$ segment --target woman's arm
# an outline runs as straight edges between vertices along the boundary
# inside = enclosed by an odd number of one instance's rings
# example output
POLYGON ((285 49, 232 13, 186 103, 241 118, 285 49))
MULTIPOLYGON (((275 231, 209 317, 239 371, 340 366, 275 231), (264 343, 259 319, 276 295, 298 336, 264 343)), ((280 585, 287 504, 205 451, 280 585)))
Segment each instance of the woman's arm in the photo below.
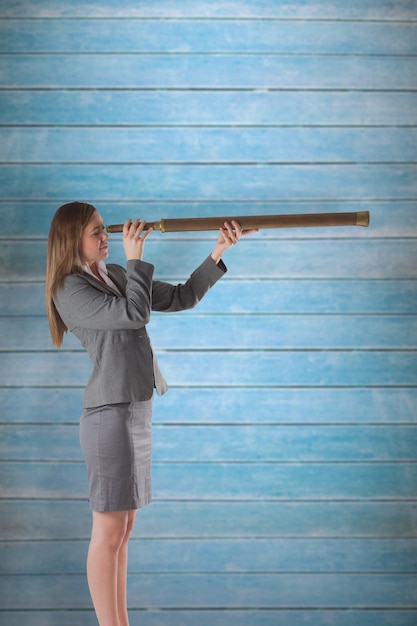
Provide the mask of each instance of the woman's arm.
POLYGON ((218 263, 225 251, 237 243, 242 236, 253 233, 258 232, 258 229, 242 230, 236 221, 232 220, 231 224, 225 222, 224 227, 220 228, 217 242, 215 247, 211 254, 211 256, 216 263, 218 263))
POLYGON ((74 274, 67 276, 62 287, 54 296, 54 301, 60 315, 67 326, 70 330, 76 327, 88 328, 100 330, 111 330, 135 328, 139 328, 148 323, 151 307, 152 279, 154 268, 151 264, 137 260, 129 260, 127 264, 126 277, 126 296, 117 296, 108 292, 105 286, 92 284, 93 278, 82 275, 74 274))
POLYGON ((198 303, 211 287, 224 275, 227 269, 221 260, 217 265, 209 255, 198 268, 193 272, 188 280, 183 284, 174 285, 160 281, 154 281, 152 291, 152 310, 164 312, 172 312, 190 309, 197 305, 198 303))
POLYGON ((62 319, 70 330, 75 327, 88 328, 100 330, 113 330, 131 328, 140 328, 149 322, 151 307, 152 279, 154 269, 153 265, 142 261, 144 244, 152 229, 144 232, 145 222, 128 219, 124 225, 123 232, 123 243, 127 261, 125 296, 117 297, 99 286, 95 286, 89 279, 82 275, 71 275, 67 276, 62 287, 54 296, 54 302, 62 319))
POLYGON ((237 222, 232 221, 232 225, 225 223, 224 228, 220 229, 217 242, 210 256, 196 269, 185 283, 174 286, 163 282, 155 281, 153 285, 152 304, 152 310, 170 312, 193 308, 216 282, 228 271, 221 258, 225 251, 237 243, 242 236, 258 230, 243 231, 237 222))

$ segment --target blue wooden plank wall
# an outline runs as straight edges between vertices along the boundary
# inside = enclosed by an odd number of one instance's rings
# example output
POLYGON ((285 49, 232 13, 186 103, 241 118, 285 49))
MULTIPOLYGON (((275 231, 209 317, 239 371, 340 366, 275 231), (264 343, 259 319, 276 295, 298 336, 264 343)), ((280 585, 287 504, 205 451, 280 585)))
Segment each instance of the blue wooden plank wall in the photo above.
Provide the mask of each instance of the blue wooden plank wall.
MULTIPOLYGON (((149 329, 172 390, 155 404, 153 477, 155 502, 140 512, 131 548, 129 596, 132 626, 393 626, 417 624, 417 8, 415 0, 260 0, 183 2, 179 0, 4 0, 0 5, 0 329, 1 623, 7 626, 95 625, 84 572, 90 522, 85 471, 78 444, 77 421, 90 363, 71 336, 59 352, 50 343, 43 302, 46 237, 52 215, 61 203, 80 198, 95 203, 109 224, 134 216, 150 219, 199 215, 371 210, 371 228, 263 231, 227 253, 228 274, 195 310, 179 315, 155 315, 149 329)), ((209 233, 165 235, 154 233, 145 251, 159 278, 180 281, 209 253, 215 237, 209 233)), ((121 239, 113 235, 111 260, 123 262, 121 239)))

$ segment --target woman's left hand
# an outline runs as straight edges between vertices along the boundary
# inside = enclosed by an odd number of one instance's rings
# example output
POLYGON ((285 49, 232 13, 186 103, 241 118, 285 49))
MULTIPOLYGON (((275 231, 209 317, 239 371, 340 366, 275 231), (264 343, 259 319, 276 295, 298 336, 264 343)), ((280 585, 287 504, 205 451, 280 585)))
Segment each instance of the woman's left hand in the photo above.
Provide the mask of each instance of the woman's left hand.
POLYGON ((224 252, 238 242, 242 236, 253 233, 258 232, 258 229, 242 230, 239 224, 234 220, 232 220, 231 224, 225 222, 224 227, 220 228, 217 243, 211 255, 214 261, 218 263, 224 252))

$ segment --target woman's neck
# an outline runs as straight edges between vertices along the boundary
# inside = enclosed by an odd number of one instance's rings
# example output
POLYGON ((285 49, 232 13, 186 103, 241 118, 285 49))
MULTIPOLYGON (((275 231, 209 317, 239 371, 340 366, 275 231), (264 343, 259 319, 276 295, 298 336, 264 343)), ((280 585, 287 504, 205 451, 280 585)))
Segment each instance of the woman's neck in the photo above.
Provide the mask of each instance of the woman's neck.
POLYGON ((85 264, 90 270, 95 277, 99 280, 104 283, 105 282, 100 273, 98 263, 96 262, 94 262, 90 264, 88 263, 85 264))

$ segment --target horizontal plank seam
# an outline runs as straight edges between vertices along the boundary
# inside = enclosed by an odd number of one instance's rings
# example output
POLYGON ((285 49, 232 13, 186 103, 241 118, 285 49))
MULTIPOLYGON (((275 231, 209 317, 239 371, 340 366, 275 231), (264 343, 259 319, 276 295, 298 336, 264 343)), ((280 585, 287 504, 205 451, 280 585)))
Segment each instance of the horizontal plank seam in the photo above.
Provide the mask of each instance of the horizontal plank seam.
MULTIPOLYGON (((337 200, 326 198, 319 200, 312 198, 295 198, 252 200, 235 200, 227 198, 223 199, 209 199, 205 198, 198 203, 202 206, 227 205, 233 205, 246 206, 252 209, 253 205, 266 206, 270 205, 273 209, 275 205, 283 206, 297 204, 306 206, 312 204, 315 206, 319 203, 326 205, 334 205, 336 201, 338 205, 343 205, 362 204, 366 206, 378 205, 383 204, 408 205, 415 203, 415 198, 383 199, 354 199, 338 198, 337 200)), ((183 200, 173 199, 164 199, 155 198, 148 200, 141 199, 135 200, 123 199, 121 200, 117 199, 109 201, 113 206, 130 204, 135 205, 140 204, 168 205, 193 205, 196 201, 187 199, 183 200)), ((48 199, 43 200, 30 198, 17 200, 16 204, 25 206, 27 204, 34 204, 51 205, 55 206, 57 202, 65 203, 66 198, 48 199)), ((0 198, 0 205, 9 202, 7 199, 0 198)))
POLYGON ((407 124, 388 122, 383 124, 379 123, 375 124, 370 123, 350 124, 343 123, 339 124, 309 123, 298 124, 278 123, 255 123, 248 122, 244 123, 224 122, 203 123, 193 122, 186 123, 182 122, 178 123, 104 123, 97 122, 91 123, 56 123, 28 122, 2 123, 0 120, 0 128, 11 129, 46 128, 55 129, 84 129, 88 128, 95 129, 176 129, 180 128, 183 129, 221 129, 230 128, 232 131, 239 128, 248 129, 271 129, 269 128, 302 129, 316 128, 325 129, 381 129, 392 128, 404 129, 417 128, 416 124, 407 124))
POLYGON ((228 87, 216 87, 215 85, 207 87, 169 87, 161 85, 155 87, 101 86, 92 87, 53 86, 49 87, 45 85, 39 86, 21 86, 17 88, 15 85, 0 85, 0 91, 25 92, 31 91, 38 92, 116 92, 155 92, 159 93, 166 92, 199 92, 203 93, 212 92, 237 93, 241 92, 260 93, 276 92, 305 93, 375 93, 416 93, 417 88, 387 88, 383 89, 379 87, 372 88, 334 87, 330 87, 326 88, 322 87, 301 88, 287 87, 238 87, 234 88, 228 87))
MULTIPOLYGON (((286 311, 282 312, 256 311, 224 311, 202 312, 190 311, 186 313, 182 312, 171 314, 170 319, 179 319, 188 320, 193 319, 202 320, 221 317, 222 318, 246 318, 250 319, 265 318, 346 318, 352 317, 362 319, 362 318, 391 319, 401 321, 404 319, 417 319, 417 314, 409 311, 396 313, 384 311, 378 312, 350 312, 326 311, 320 312, 286 311)), ((46 314, 19 313, 14 314, 6 313, 4 314, 0 313, 0 319, 7 321, 17 321, 21 319, 27 320, 46 320, 46 314)), ((162 312, 158 311, 152 311, 152 318, 166 319, 166 315, 162 312)))
MULTIPOLYGON (((182 505, 197 504, 246 504, 250 503, 275 504, 289 504, 297 506, 299 504, 331 504, 335 505, 344 504, 359 504, 363 505, 386 504, 396 506, 406 504, 417 505, 417 498, 403 497, 405 498, 385 498, 381 497, 377 498, 320 498, 309 499, 303 498, 276 498, 274 499, 262 497, 258 498, 237 499, 229 498, 206 498, 208 499, 196 498, 185 499, 177 498, 162 498, 154 497, 152 503, 177 503, 182 505)), ((0 505, 3 501, 12 502, 58 502, 62 503, 67 502, 75 502, 86 504, 88 500, 84 497, 46 497, 43 495, 38 497, 28 496, 8 496, 0 497, 0 505)))
MULTIPOLYGON (((192 384, 173 384, 171 383, 168 388, 180 390, 192 388, 193 390, 228 389, 233 389, 238 390, 242 389, 257 390, 271 389, 292 391, 295 389, 316 391, 317 390, 340 390, 345 391, 350 389, 359 391, 371 389, 374 390, 413 390, 417 389, 417 384, 389 384, 385 383, 375 384, 336 384, 332 385, 326 384, 318 385, 314 384, 310 385, 304 384, 269 384, 271 385, 256 384, 250 385, 245 383, 239 384, 204 384, 198 383, 192 384)), ((74 390, 85 390, 85 384, 53 384, 49 385, 41 384, 35 384, 25 385, 21 384, 5 385, 0 385, 0 389, 20 389, 25 390, 29 389, 48 390, 61 390, 65 389, 74 390)))
MULTIPOLYGON (((336 460, 291 460, 285 461, 277 460, 264 460, 260 458, 255 460, 227 460, 223 459, 215 460, 200 460, 196 459, 192 460, 154 460, 152 463, 153 468, 171 466, 190 466, 212 468, 219 466, 237 467, 252 468, 256 467, 262 469, 268 466, 290 466, 304 468, 304 466, 320 467, 323 466, 343 466, 348 469, 354 466, 360 466, 367 469, 373 468, 376 466, 382 466, 388 469, 398 468, 400 466, 407 466, 414 469, 417 464, 417 459, 412 458, 403 460, 380 459, 336 460)), ((66 458, 48 459, 44 458, 38 459, 0 459, 0 467, 8 466, 16 466, 20 464, 26 465, 49 466, 65 466, 70 467, 81 466, 85 464, 82 458, 75 459, 73 457, 65 459, 66 458)), ((243 502, 247 498, 242 498, 243 502)))
MULTIPOLYGON (((248 611, 264 612, 277 614, 290 612, 294 614, 304 612, 306 609, 302 607, 275 607, 271 608, 259 607, 251 607, 247 608, 237 607, 214 607, 199 608, 194 606, 192 607, 161 607, 143 608, 137 607, 129 608, 129 614, 156 613, 188 613, 202 615, 206 612, 210 613, 217 612, 224 616, 235 613, 240 613, 248 611)), ((385 608, 385 607, 362 608, 354 606, 356 608, 338 606, 334 608, 322 607, 313 606, 308 609, 314 613, 340 613, 349 612, 350 614, 373 611, 378 612, 413 613, 417 611, 417 607, 402 607, 394 606, 385 608)), ((58 614, 62 613, 77 614, 92 614, 95 609, 83 608, 66 608, 62 609, 58 608, 29 608, 31 609, 19 608, 17 609, 9 608, 7 609, 0 609, 0 614, 24 614, 28 613, 41 614, 58 614)))
MULTIPOLYGON (((377 18, 357 17, 353 18, 315 17, 311 17, 307 16, 302 18, 295 17, 253 16, 238 16, 234 15, 226 16, 208 16, 204 15, 186 16, 141 16, 129 15, 125 16, 99 15, 100 16, 93 15, 89 16, 81 15, 77 17, 75 13, 71 16, 63 16, 59 15, 53 16, 22 16, 18 15, 14 16, 0 16, 0 22, 8 22, 12 21, 16 22, 41 21, 50 22, 54 21, 63 22, 104 22, 108 21, 115 22, 119 21, 138 22, 142 23, 149 22, 163 23, 168 22, 232 22, 236 23, 241 22, 281 22, 285 23, 289 22, 302 23, 331 23, 342 24, 346 23, 387 24, 403 24, 405 25, 417 23, 416 19, 400 19, 390 16, 377 18)), ((73 7, 73 11, 76 11, 76 7, 73 7)))
MULTIPOLYGON (((345 354, 360 353, 403 353, 407 354, 417 352, 417 346, 407 347, 398 346, 390 347, 373 347, 369 346, 363 347, 332 347, 328 346, 322 347, 313 347, 301 348, 295 347, 273 348, 264 347, 248 348, 245 347, 241 348, 188 347, 171 348, 160 345, 155 345, 154 348, 157 354, 220 354, 256 354, 309 353, 341 353, 345 354)), ((50 349, 0 349, 0 354, 49 354, 50 352, 57 353, 57 351, 52 345, 50 349)), ((85 354, 86 350, 82 347, 78 348, 60 348, 59 354, 85 354)), ((274 386, 272 383, 267 386, 274 386)))
POLYGON ((238 161, 161 161, 154 160, 142 161, 53 161, 33 161, 29 160, 25 161, 13 161, 0 161, 0 166, 46 166, 98 166, 140 166, 140 167, 160 165, 164 166, 199 167, 205 167, 232 166, 236 167, 265 165, 263 166, 320 166, 337 167, 368 165, 416 165, 417 161, 411 160, 388 160, 384 161, 366 160, 340 161, 274 161, 268 160, 262 161, 258 160, 238 161))
MULTIPOLYGON (((257 422, 248 421, 236 423, 237 422, 208 422, 188 421, 169 422, 159 421, 154 417, 153 426, 154 429, 162 428, 189 427, 201 428, 214 427, 232 427, 249 428, 268 427, 281 428, 339 428, 343 429, 352 428, 391 428, 400 429, 404 427, 411 428, 417 427, 417 417, 415 422, 409 421, 383 421, 379 422, 365 421, 357 422, 353 421, 337 422, 301 422, 297 421, 291 422, 269 421, 270 422, 261 421, 257 422)), ((27 427, 39 427, 53 426, 58 428, 63 427, 79 427, 79 420, 71 422, 47 421, 0 421, 0 427, 12 427, 16 428, 27 427)))
POLYGON ((14 51, 0 50, 0 57, 7 57, 11 58, 26 57, 77 57, 81 58, 94 56, 99 57, 161 57, 166 58, 181 57, 211 57, 256 58, 260 57, 267 58, 361 58, 381 58, 408 59, 417 57, 416 53, 409 53, 381 52, 377 53, 363 52, 304 52, 298 51, 292 52, 284 51, 280 52, 264 51, 255 51, 251 52, 245 51, 229 51, 220 49, 216 51, 192 50, 194 51, 179 51, 175 49, 171 51, 162 50, 158 51, 145 50, 127 51, 116 51, 112 50, 104 51, 87 51, 83 50, 65 51, 38 51, 34 50, 22 51, 14 51))

